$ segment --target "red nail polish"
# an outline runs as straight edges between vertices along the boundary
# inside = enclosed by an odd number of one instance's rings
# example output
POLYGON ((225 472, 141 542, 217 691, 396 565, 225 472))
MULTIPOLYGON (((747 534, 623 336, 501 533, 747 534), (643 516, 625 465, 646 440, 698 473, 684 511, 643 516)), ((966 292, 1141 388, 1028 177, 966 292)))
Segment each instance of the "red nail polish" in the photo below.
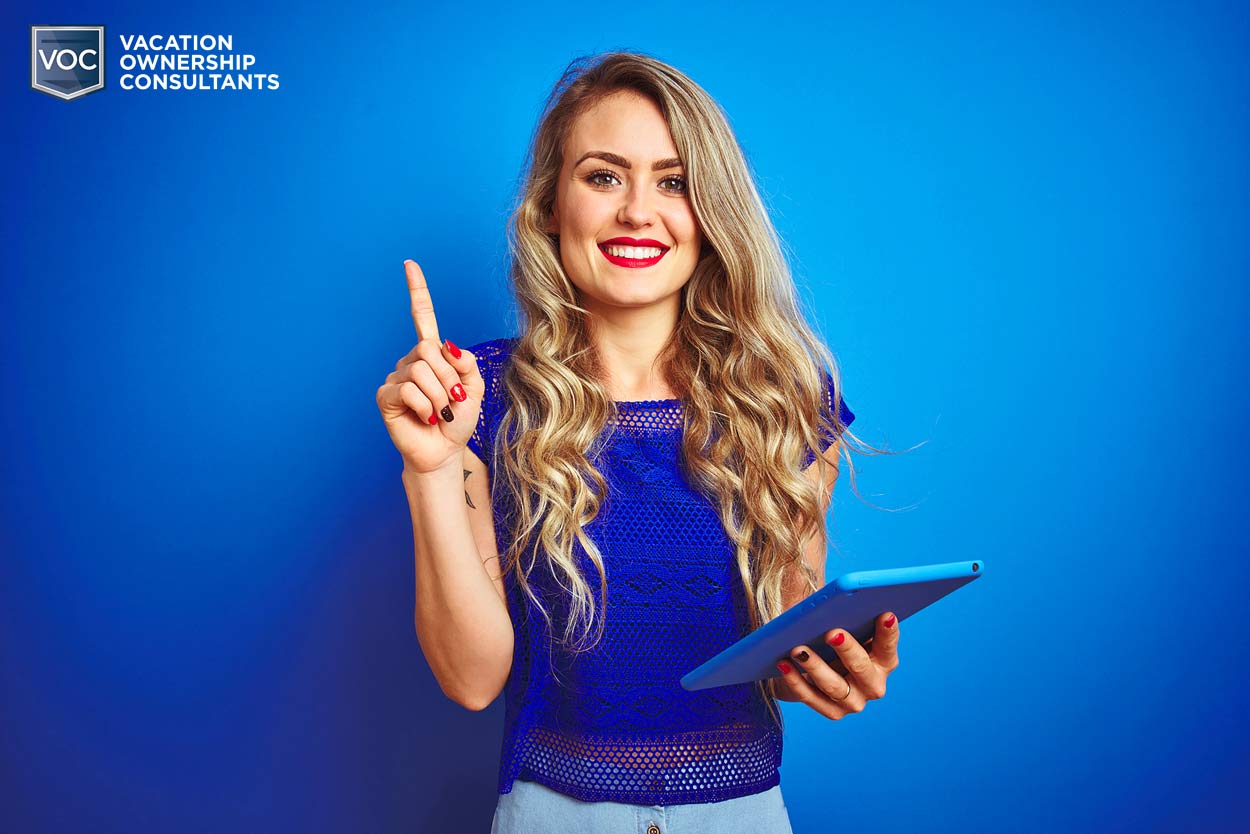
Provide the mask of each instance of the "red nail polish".
POLYGON ((845 639, 845 632, 838 632, 835 636, 830 642, 832 646, 841 646, 845 639))
POLYGON ((892 628, 896 621, 896 617, 892 614, 885 622, 885 628, 892 628))
POLYGON ((449 351, 454 358, 460 358, 461 354, 461 350, 449 339, 447 339, 446 342, 449 351))
POLYGON ((436 425, 438 421, 437 414, 432 414, 427 422, 431 425, 436 425))
POLYGON ((457 383, 450 390, 451 395, 455 401, 462 402, 468 397, 461 384, 457 383))
POLYGON ((791 672, 791 668, 789 664, 783 661, 777 663, 777 666, 783 674, 787 674, 791 672))

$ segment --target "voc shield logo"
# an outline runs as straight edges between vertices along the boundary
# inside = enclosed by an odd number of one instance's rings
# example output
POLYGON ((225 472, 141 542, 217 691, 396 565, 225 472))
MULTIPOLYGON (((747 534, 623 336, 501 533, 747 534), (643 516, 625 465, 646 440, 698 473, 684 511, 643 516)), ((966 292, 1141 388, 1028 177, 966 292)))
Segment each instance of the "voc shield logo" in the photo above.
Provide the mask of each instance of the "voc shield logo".
POLYGON ((31 85, 33 89, 67 100, 74 99, 104 87, 104 26, 31 26, 31 85))

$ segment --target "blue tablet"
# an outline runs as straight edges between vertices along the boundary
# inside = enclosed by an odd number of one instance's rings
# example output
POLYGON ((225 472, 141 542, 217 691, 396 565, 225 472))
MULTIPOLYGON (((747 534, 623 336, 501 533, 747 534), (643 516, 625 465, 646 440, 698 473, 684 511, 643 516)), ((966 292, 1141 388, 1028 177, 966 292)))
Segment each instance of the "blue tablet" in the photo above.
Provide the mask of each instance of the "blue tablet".
POLYGON ((985 568, 982 560, 846 573, 685 675, 679 683, 687 690, 698 690, 782 676, 775 663, 789 657, 792 647, 806 645, 836 668, 842 668, 835 649, 824 642, 824 634, 835 628, 845 629, 870 650, 877 616, 887 611, 893 611, 900 622, 982 575, 985 568))

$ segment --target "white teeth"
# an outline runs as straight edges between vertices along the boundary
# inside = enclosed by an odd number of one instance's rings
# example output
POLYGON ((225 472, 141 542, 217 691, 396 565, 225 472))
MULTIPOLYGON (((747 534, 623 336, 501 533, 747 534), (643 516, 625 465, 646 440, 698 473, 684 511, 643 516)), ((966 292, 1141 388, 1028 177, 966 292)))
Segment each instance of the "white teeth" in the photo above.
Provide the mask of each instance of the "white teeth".
POLYGON ((664 250, 656 247, 641 247, 610 245, 606 247, 608 253, 616 257, 639 259, 655 258, 661 255, 664 250))

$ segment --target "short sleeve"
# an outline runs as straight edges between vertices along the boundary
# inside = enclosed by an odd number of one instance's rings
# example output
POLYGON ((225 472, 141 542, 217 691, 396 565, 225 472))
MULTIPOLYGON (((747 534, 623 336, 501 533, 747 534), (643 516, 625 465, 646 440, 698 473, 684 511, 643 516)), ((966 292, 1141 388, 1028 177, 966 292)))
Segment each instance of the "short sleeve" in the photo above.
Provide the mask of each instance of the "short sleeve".
MULTIPOLYGON (((824 404, 828 414, 832 414, 832 405, 835 394, 833 377, 826 370, 824 374, 825 384, 825 391, 824 404)), ((837 414, 842 427, 847 427, 854 421, 855 415, 842 398, 839 396, 837 414)), ((821 425, 819 430, 821 450, 822 454, 829 449, 838 438, 838 434, 821 425)), ((806 470, 815 460, 815 454, 810 450, 805 450, 803 462, 800 468, 806 470)))
POLYGON ((468 348, 476 358, 479 371, 483 378, 485 390, 477 424, 466 446, 486 465, 488 475, 494 475, 493 457, 495 429, 503 414, 501 390, 501 381, 505 364, 514 340, 501 338, 482 342, 468 348))

